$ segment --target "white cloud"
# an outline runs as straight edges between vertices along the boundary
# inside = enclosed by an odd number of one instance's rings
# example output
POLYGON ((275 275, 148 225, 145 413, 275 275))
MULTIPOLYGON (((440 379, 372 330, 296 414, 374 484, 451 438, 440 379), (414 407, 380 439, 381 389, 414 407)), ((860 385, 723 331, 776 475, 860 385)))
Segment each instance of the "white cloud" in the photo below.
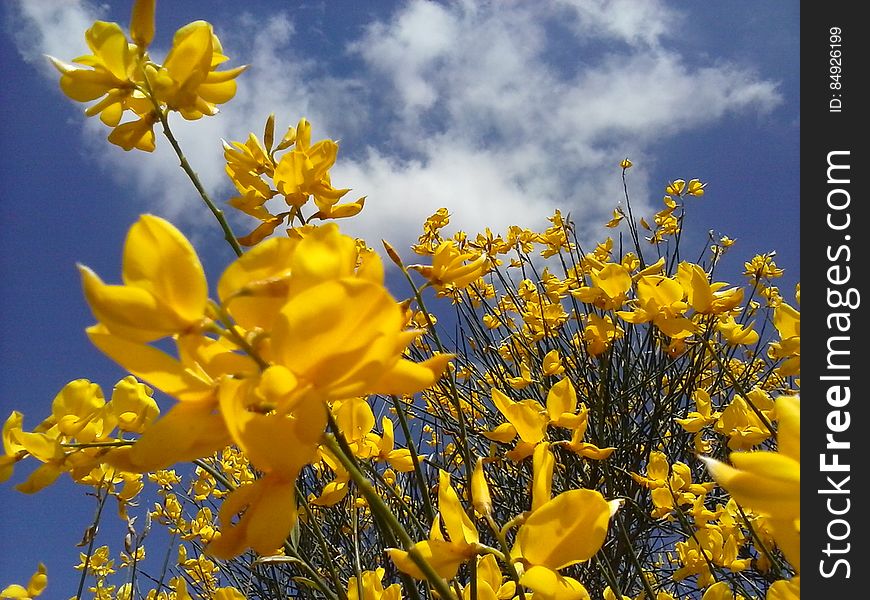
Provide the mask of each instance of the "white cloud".
POLYGON ((579 36, 601 39, 616 39, 632 45, 657 45, 660 39, 671 32, 678 31, 684 19, 666 4, 656 0, 640 2, 633 0, 558 0, 557 4, 561 5, 568 9, 569 23, 579 36))
POLYGON ((43 55, 47 54, 65 60, 85 54, 88 50, 83 33, 93 22, 101 17, 101 11, 93 4, 85 0, 68 0, 61 2, 54 0, 20 0, 16 5, 6 26, 15 40, 24 60, 54 77, 56 72, 43 55))
MULTIPOLYGON (((332 177, 336 186, 353 188, 348 197, 368 196, 366 209, 342 227, 373 242, 385 237, 401 248, 415 241, 423 219, 443 205, 451 211, 453 228, 502 230, 508 225, 541 226, 556 207, 569 214, 596 236, 623 192, 617 162, 628 154, 639 166, 632 171, 635 210, 649 212, 649 176, 651 146, 736 112, 769 112, 780 100, 775 83, 759 78, 749 67, 724 63, 701 65, 668 46, 668 37, 686 19, 671 3, 589 0, 555 0, 539 3, 458 0, 447 4, 414 0, 401 5, 385 20, 368 23, 359 38, 348 42, 345 60, 356 61, 350 75, 328 74, 323 57, 305 54, 293 42, 296 25, 286 13, 272 14, 264 31, 262 20, 243 13, 234 24, 215 24, 232 65, 250 62, 251 68, 239 78, 239 94, 213 118, 178 124, 177 133, 203 181, 220 203, 232 194, 222 168, 220 139, 243 140, 251 130, 259 135, 268 113, 274 112, 282 129, 304 116, 313 122, 315 137, 352 138, 354 146, 343 145, 332 177)), ((160 210, 184 219, 201 212, 196 195, 185 182, 165 139, 152 157, 104 151, 115 171, 129 173, 160 210)), ((25 52, 50 52, 69 58, 78 54, 55 40, 79 39, 94 10, 74 1, 52 11, 53 2, 21 2, 21 11, 35 31, 25 52)), ((104 145, 105 127, 89 123, 104 145)))

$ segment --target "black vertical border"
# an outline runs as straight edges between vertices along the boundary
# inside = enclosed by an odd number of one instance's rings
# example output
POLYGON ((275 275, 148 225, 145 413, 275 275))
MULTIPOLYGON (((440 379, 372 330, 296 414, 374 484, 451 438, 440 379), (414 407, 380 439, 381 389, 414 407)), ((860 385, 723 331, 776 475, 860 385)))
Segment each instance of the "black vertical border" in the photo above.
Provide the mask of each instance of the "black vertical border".
POLYGON ((804 599, 863 597, 867 570, 865 563, 868 501, 867 480, 870 469, 870 418, 866 407, 867 393, 862 376, 868 372, 865 332, 867 303, 868 221, 864 208, 870 171, 866 166, 868 133, 867 68, 870 63, 866 41, 870 34, 870 25, 858 14, 863 2, 833 1, 801 4, 801 134, 800 139, 801 183, 800 214, 802 299, 801 362, 801 585, 804 599), (840 465, 849 465, 848 471, 826 470, 823 463, 830 465, 836 460, 840 465), (851 298, 851 306, 838 306, 838 292, 851 298), (840 365, 831 369, 829 359, 840 365), (836 444, 829 445, 829 433, 836 444))

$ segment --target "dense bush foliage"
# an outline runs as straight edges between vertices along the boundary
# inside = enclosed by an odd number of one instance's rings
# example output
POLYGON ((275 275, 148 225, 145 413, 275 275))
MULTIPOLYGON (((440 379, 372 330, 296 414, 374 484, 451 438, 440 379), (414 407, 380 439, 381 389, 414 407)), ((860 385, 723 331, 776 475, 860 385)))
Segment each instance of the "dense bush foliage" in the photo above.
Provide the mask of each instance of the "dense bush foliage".
MULTIPOLYGON (((648 221, 632 213, 627 158, 619 164, 626 192, 607 226, 615 235, 585 248, 569 218, 556 211, 547 229, 447 233, 451 212, 445 207, 428 218, 414 248, 402 249, 345 236, 336 221, 364 211, 365 197, 349 202, 329 178, 339 147, 333 139, 314 141, 306 118, 278 138, 272 114, 262 134, 225 145, 226 171, 239 193, 228 204, 256 220, 251 232, 239 238, 202 187, 170 128, 169 114, 199 120, 233 97, 242 68, 218 69, 227 58, 209 23, 198 21, 179 29, 163 65, 150 59, 154 2, 136 0, 128 36, 117 23, 96 22, 85 34, 92 53, 70 64, 54 59, 63 91, 110 127, 109 141, 129 151, 153 151, 158 124, 237 256, 210 286, 193 246, 170 221, 143 214, 127 232, 120 284, 109 284, 87 267, 80 267, 83 290, 96 322, 86 330, 93 344, 130 373, 106 396, 98 384, 79 378, 58 392, 45 419, 30 430, 17 410, 5 420, 0 475, 6 481, 19 461, 39 463, 16 488, 35 493, 65 474, 92 490, 102 508, 112 498, 129 527, 120 551, 86 535, 79 598, 288 598, 639 599, 799 598, 799 289, 782 296, 774 281, 783 274, 769 255, 746 259, 742 283, 720 281, 716 270, 730 257, 730 239, 711 239, 704 249, 681 248, 684 213, 706 190, 700 179, 666 181, 663 208, 648 221), (171 561, 148 561, 157 529, 168 531, 171 561), (386 287, 386 271, 404 275, 399 291, 386 287)), ((1 597, 24 598, 41 595, 48 577, 41 566, 28 585, 7 586, 1 597)))

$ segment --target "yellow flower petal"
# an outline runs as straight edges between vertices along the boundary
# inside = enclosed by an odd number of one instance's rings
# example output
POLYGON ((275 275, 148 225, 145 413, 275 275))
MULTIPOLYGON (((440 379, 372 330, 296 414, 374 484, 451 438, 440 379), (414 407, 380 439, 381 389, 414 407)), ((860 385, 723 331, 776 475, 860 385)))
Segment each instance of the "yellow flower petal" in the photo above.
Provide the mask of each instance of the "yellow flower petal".
POLYGON ((129 458, 136 472, 147 472, 167 468, 174 464, 208 456, 228 445, 232 441, 220 414, 216 413, 212 403, 196 403, 188 402, 176 404, 162 417, 156 420, 142 435, 129 451, 129 458))
POLYGON ((168 221, 153 215, 145 214, 130 228, 125 243, 123 257, 123 279, 125 284, 149 291, 165 306, 169 308, 181 321, 192 324, 201 319, 208 296, 208 288, 202 266, 193 247, 180 231, 168 221))
POLYGON ((155 0, 136 0, 132 10, 130 29, 131 39, 141 48, 145 48, 150 44, 153 39, 155 31, 155 0))
POLYGON ((547 412, 551 421, 558 421, 564 413, 574 413, 577 407, 577 396, 573 385, 569 378, 563 378, 551 388, 547 396, 546 403, 547 412))
POLYGON ((796 519, 800 517, 800 464, 789 457, 772 452, 733 452, 730 457, 734 467, 707 457, 701 457, 707 465, 707 469, 718 483, 727 490, 738 503, 745 507, 761 514, 796 519))
POLYGON ((606 535, 611 514, 611 508, 600 493, 592 490, 579 489, 565 492, 544 504, 529 516, 518 532, 512 555, 520 556, 529 564, 542 566, 555 570, 588 560, 600 549, 606 535))
POLYGON ((212 384, 187 368, 180 362, 169 355, 153 347, 127 340, 109 333, 105 327, 97 325, 87 328, 86 333, 93 344, 116 362, 138 378, 143 380, 165 393, 182 401, 200 401, 211 397, 214 393, 212 384))
POLYGON ((524 572, 520 580, 521 584, 535 591, 534 598, 538 600, 590 600, 590 596, 584 586, 577 581, 569 577, 564 577, 555 571, 543 566, 534 566, 524 572))

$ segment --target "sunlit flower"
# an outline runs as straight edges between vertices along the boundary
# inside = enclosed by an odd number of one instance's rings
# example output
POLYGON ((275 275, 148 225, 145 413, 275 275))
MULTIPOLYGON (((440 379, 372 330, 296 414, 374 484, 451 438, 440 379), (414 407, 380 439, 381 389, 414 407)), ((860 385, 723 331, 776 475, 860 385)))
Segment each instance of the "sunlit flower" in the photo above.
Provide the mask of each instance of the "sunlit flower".
POLYGON ((79 265, 85 296, 96 319, 112 333, 122 338, 137 342, 147 342, 178 333, 194 330, 204 317, 208 291, 203 269, 194 249, 183 235, 169 222, 159 217, 145 214, 128 231, 124 247, 122 275, 123 285, 106 285, 90 268, 79 265))
POLYGON ((185 119, 191 120, 218 113, 216 105, 228 102, 236 93, 235 78, 245 70, 245 66, 218 72, 215 67, 228 60, 210 23, 203 21, 194 21, 178 30, 174 36, 172 46, 162 66, 146 65, 145 72, 157 100, 172 110, 178 111, 185 119))
POLYGON ((399 584, 392 584, 384 588, 382 581, 385 571, 382 567, 372 571, 365 571, 360 574, 359 581, 356 576, 350 577, 348 581, 347 594, 348 600, 401 600, 402 596, 402 590, 399 584), (358 594, 361 587, 362 595, 358 594))
POLYGON ((46 568, 43 563, 39 563, 36 571, 30 578, 26 587, 16 584, 12 584, 4 588, 0 593, 0 598, 6 599, 23 600, 27 600, 40 596, 45 589, 48 581, 46 568))
POLYGON ((516 541, 511 551, 511 559, 524 565, 520 582, 534 591, 536 596, 550 600, 565 599, 585 599, 590 597, 580 582, 558 573, 560 569, 589 560, 601 547, 607 532, 609 519, 616 511, 621 503, 615 501, 608 503, 597 491, 578 489, 564 492, 531 512, 517 532, 516 541))
MULTIPOLYGON (((441 469, 439 478, 438 497, 439 512, 431 528, 429 539, 415 544, 414 548, 433 568, 438 575, 446 579, 452 579, 456 574, 461 564, 477 555, 478 533, 473 522, 468 516, 462 506, 457 495, 450 482, 450 475, 441 469)), ((418 579, 426 578, 407 551, 394 548, 389 548, 389 555, 399 570, 418 579)))
POLYGON ((731 465, 706 457, 702 457, 714 479, 728 491, 737 502, 746 508, 766 517, 774 529, 776 543, 796 570, 800 572, 800 401, 798 397, 781 396, 776 399, 776 413, 778 418, 777 451, 732 452, 729 457, 731 465))
POLYGON ((461 251, 453 240, 447 240, 441 243, 434 249, 432 266, 412 265, 408 267, 417 271, 432 283, 435 288, 441 290, 448 286, 459 289, 465 288, 486 272, 488 264, 486 255, 461 251))

